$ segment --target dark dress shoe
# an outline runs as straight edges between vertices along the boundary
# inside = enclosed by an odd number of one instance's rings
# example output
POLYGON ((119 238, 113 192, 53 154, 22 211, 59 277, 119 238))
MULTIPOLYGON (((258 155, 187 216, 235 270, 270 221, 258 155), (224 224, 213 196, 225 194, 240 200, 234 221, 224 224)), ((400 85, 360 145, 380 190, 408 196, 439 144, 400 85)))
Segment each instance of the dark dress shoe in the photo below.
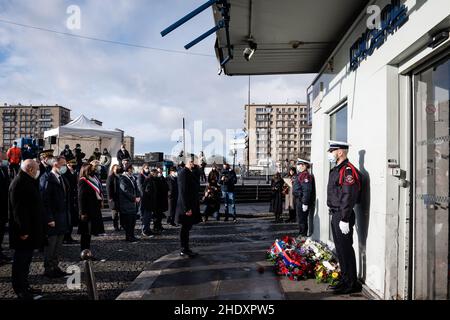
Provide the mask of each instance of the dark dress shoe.
POLYGON ((38 289, 30 287, 28 289, 27 287, 27 292, 33 295, 40 295, 42 294, 42 290, 40 289, 38 289))
POLYGON ((182 256, 192 258, 198 256, 198 254, 190 250, 183 250, 180 252, 180 256, 182 256))
POLYGON ((35 296, 31 293, 27 291, 27 292, 22 293, 18 293, 17 295, 17 299, 19 300, 23 300, 30 301, 34 300, 34 298, 35 296))
POLYGON ((334 285, 330 285, 328 288, 328 289, 335 290, 342 288, 345 285, 344 282, 338 282, 338 283, 334 285))
POLYGON ((362 289, 360 285, 355 285, 353 286, 344 286, 334 291, 333 294, 339 295, 343 295, 348 294, 357 293, 361 292, 362 289))

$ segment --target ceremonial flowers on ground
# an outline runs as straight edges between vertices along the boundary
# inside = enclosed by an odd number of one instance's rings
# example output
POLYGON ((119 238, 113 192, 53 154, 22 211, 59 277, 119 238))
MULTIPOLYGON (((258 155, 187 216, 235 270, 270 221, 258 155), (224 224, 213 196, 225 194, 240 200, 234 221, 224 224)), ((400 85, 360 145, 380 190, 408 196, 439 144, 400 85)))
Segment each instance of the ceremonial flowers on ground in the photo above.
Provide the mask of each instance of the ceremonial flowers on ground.
POLYGON ((337 262, 330 249, 323 243, 306 238, 295 238, 286 236, 279 240, 277 239, 267 252, 267 259, 274 264, 276 273, 287 277, 292 280, 302 280, 310 278, 314 278, 319 282, 333 284, 337 283, 340 277, 340 270, 337 262))

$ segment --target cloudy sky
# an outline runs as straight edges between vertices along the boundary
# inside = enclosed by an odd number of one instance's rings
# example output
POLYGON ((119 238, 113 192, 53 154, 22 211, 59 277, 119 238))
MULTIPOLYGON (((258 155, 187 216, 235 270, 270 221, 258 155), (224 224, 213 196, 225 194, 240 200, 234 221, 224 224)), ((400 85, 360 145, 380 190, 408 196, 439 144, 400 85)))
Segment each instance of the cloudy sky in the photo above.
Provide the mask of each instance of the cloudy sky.
MULTIPOLYGON (((163 39, 160 35, 160 31, 204 2, 204 0, 104 0, 100 1, 26 0, 0 0, 0 104, 59 104, 72 109, 72 119, 82 114, 103 121, 105 127, 122 129, 136 138, 136 153, 156 151, 170 152, 177 143, 172 137, 174 131, 180 128, 184 116, 191 133, 194 121, 202 121, 202 132, 216 128, 225 134, 225 129, 239 129, 243 127, 244 105, 247 101, 247 77, 217 76, 218 65, 213 48, 215 36, 211 36, 188 52, 200 53, 207 56, 188 55, 119 45, 77 38, 12 24, 14 23, 66 33, 157 48, 184 51, 183 46, 213 26, 212 11, 208 10, 163 39), (77 5, 81 10, 81 30, 71 30, 67 28, 67 21, 70 16, 66 11, 70 5, 77 5)), ((313 76, 290 76, 260 76, 252 78, 252 103, 282 103, 306 100, 305 91, 313 76)))

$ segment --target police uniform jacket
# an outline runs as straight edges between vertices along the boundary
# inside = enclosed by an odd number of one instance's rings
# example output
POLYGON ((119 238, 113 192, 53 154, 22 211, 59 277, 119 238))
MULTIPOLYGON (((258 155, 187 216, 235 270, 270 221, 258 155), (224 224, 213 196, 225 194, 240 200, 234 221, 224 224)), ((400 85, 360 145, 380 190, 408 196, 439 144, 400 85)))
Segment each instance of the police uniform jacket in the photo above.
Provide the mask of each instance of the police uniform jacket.
POLYGON ((351 216, 355 205, 357 203, 360 191, 360 174, 352 164, 347 159, 330 170, 327 191, 327 204, 332 214, 341 214, 341 220, 345 222, 349 222, 351 216))

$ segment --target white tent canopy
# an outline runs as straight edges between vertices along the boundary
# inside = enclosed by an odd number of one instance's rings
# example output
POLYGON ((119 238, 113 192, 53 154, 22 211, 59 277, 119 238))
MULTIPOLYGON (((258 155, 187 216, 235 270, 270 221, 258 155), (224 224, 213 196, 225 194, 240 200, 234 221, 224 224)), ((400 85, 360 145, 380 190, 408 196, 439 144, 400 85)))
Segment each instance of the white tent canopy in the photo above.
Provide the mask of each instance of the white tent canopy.
POLYGON ((114 162, 116 153, 120 148, 122 142, 123 134, 121 131, 113 129, 107 129, 93 122, 83 115, 82 115, 77 118, 66 125, 44 132, 44 138, 53 137, 57 137, 57 148, 54 149, 58 155, 63 150, 65 145, 69 144, 72 150, 77 142, 80 144, 87 158, 91 155, 95 148, 99 148, 101 152, 106 147, 111 154, 114 162))

